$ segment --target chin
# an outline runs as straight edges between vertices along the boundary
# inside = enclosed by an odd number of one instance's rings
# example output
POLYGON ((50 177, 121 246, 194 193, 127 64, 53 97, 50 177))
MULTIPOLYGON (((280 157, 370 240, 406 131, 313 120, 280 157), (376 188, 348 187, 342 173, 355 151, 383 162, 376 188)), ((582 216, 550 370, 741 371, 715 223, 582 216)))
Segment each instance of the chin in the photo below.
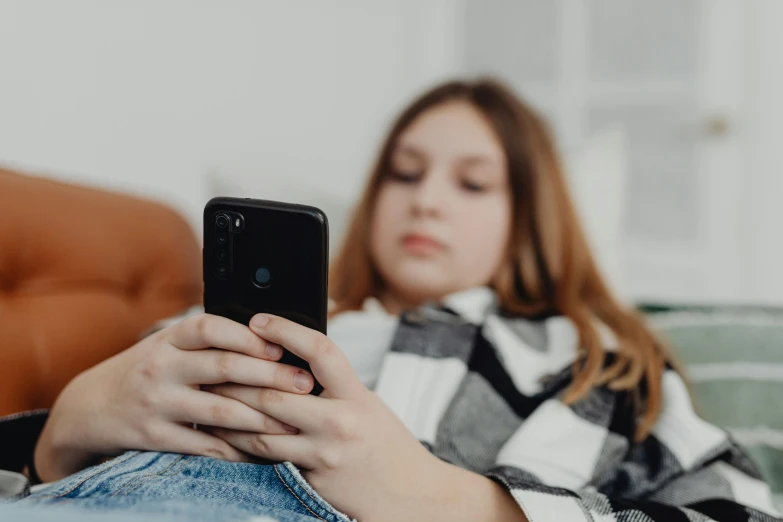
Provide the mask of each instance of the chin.
POLYGON ((433 269, 431 270, 403 270, 397 273, 394 279, 394 285, 400 293, 409 296, 411 301, 417 301, 421 302, 429 300, 437 300, 451 293, 453 285, 444 279, 442 270, 433 269))

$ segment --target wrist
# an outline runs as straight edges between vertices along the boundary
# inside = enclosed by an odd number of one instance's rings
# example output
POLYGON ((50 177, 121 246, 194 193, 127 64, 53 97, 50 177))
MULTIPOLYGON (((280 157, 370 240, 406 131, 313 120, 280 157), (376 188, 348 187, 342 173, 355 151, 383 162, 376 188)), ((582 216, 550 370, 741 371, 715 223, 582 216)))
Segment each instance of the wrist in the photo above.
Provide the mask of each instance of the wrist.
POLYGON ((58 461, 54 457, 55 450, 53 452, 51 437, 51 422, 47 422, 35 446, 32 461, 32 467, 35 471, 35 474, 40 482, 50 482, 60 479, 62 474, 53 464, 58 461))
POLYGON ((480 520, 490 522, 527 522, 526 517, 508 492, 501 486, 487 477, 465 470, 441 460, 430 454, 426 465, 417 465, 414 479, 409 481, 405 490, 386 496, 387 503, 382 508, 377 502, 368 507, 368 512, 355 514, 358 519, 370 522, 390 522, 398 520, 404 520, 412 522, 428 522, 432 520, 447 520, 455 522, 480 520))
POLYGON ((414 462, 408 462, 404 467, 404 471, 396 470, 396 477, 406 476, 388 483, 371 498, 365 498, 360 507, 356 506, 353 511, 346 507, 346 512, 357 519, 366 522, 392 522, 403 520, 410 522, 428 522, 432 520, 450 519, 443 508, 445 502, 450 502, 449 490, 443 483, 451 481, 451 470, 445 462, 426 451, 414 462))
MULTIPOLYGON (((79 437, 82 433, 67 422, 67 415, 63 417, 62 407, 58 408, 58 404, 54 404, 33 451, 32 465, 41 482, 52 482, 66 477, 89 466, 96 458, 95 453, 89 451, 84 445, 87 437, 79 437)), ((78 428, 90 429, 83 425, 78 428)))
POLYGON ((453 521, 468 520, 482 520, 490 522, 522 522, 527 520, 521 509, 508 491, 496 482, 482 475, 461 468, 440 460, 441 465, 440 478, 436 483, 439 491, 436 495, 439 501, 432 506, 435 511, 430 514, 436 519, 447 518, 453 521))
POLYGON ((41 482, 54 482, 72 473, 68 471, 74 467, 68 464, 77 453, 68 449, 67 445, 58 434, 51 417, 50 417, 41 434, 36 444, 34 451, 32 464, 38 477, 41 482))

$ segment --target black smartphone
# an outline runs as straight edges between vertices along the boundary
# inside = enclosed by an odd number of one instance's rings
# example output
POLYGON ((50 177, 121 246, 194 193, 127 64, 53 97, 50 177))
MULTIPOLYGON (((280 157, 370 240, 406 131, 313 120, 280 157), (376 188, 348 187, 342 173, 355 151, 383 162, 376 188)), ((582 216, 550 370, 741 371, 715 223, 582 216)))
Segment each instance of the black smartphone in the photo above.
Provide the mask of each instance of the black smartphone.
MULTIPOLYGON (((255 199, 219 197, 209 200, 204 211, 204 238, 203 259, 204 303, 206 312, 225 317, 246 325, 256 313, 267 313, 283 317, 325 334, 327 326, 328 222, 324 213, 315 207, 255 199)), ((308 363, 285 349, 281 362, 309 370, 308 363)), ((318 395, 324 388, 316 381, 311 394, 318 395)))

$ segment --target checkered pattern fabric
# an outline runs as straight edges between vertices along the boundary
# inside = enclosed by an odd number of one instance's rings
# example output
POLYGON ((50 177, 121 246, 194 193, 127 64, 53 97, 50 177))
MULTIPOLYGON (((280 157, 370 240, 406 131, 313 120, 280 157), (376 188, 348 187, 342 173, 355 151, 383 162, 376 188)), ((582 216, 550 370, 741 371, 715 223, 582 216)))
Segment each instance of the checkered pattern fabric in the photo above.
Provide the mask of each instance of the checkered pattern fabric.
MULTIPOLYGON (((758 521, 783 521, 772 503, 769 489, 750 460, 725 432, 695 415, 685 384, 672 370, 663 375, 663 408, 651 436, 641 443, 633 443, 635 419, 631 395, 599 386, 580 402, 567 406, 559 399, 571 379, 571 366, 578 354, 578 334, 572 323, 563 317, 534 320, 507 317, 498 312, 493 293, 486 289, 475 289, 448 297, 442 305, 425 306, 402 316, 396 326, 356 329, 357 335, 368 335, 366 347, 382 345, 380 373, 368 376, 378 394, 427 448, 440 458, 493 479, 507 488, 531 522, 564 521, 758 521)), ((18 419, 0 418, 0 437, 11 451, 0 452, 0 469, 16 470, 31 458, 32 444, 45 418, 45 411, 18 419)), ((610 353, 615 340, 607 330, 601 331, 610 353)))
MULTIPOLYGON (((559 316, 537 321, 505 317, 496 310, 492 293, 483 288, 448 297, 442 305, 427 306, 402 315, 382 364, 375 391, 431 451, 440 458, 493 479, 507 488, 531 522, 578 520, 601 521, 690 521, 723 520, 762 521, 781 520, 771 501, 770 491, 752 463, 724 431, 702 420, 694 413, 686 386, 678 374, 670 370, 662 376, 663 408, 651 435, 642 443, 633 442, 635 416, 630 393, 599 387, 578 403, 566 406, 559 397, 570 382, 572 364, 578 353, 578 334, 571 321, 559 316)), ((613 338, 606 330, 603 336, 610 350, 613 338)))

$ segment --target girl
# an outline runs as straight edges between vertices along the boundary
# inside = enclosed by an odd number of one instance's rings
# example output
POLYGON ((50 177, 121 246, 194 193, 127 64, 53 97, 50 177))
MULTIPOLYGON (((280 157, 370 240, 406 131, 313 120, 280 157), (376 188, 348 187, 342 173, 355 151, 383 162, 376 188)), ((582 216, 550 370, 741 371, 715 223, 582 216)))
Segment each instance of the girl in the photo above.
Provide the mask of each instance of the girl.
POLYGON ((29 459, 43 481, 61 480, 17 501, 17 506, 67 500, 73 505, 140 510, 162 509, 210 518, 265 514, 281 520, 555 520, 769 520, 776 515, 768 489, 749 460, 722 431, 697 418, 671 356, 634 311, 618 302, 602 280, 579 225, 552 139, 541 119, 505 87, 493 80, 447 82, 418 98, 397 119, 383 145, 331 275, 332 318, 329 338, 278 317, 256 315, 249 327, 201 314, 162 331, 77 377, 60 395, 29 459), (311 397, 312 375, 279 363, 282 347, 306 359, 325 392, 311 397), (83 470, 99 458, 118 455, 114 460, 83 470))

